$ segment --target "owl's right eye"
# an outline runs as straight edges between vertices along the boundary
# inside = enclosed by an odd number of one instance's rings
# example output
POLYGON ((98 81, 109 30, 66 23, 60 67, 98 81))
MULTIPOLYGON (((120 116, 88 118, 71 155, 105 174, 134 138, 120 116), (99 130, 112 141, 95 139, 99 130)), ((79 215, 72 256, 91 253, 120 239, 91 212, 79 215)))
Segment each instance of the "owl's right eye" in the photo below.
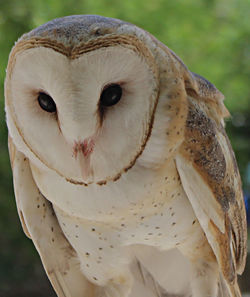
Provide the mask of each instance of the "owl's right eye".
POLYGON ((48 94, 41 92, 40 92, 38 96, 38 102, 41 108, 47 112, 49 112, 51 113, 56 111, 56 105, 54 101, 48 94))
POLYGON ((116 84, 111 84, 104 88, 101 95, 100 100, 101 105, 107 107, 114 105, 117 103, 118 103, 122 96, 122 89, 120 85, 116 84))

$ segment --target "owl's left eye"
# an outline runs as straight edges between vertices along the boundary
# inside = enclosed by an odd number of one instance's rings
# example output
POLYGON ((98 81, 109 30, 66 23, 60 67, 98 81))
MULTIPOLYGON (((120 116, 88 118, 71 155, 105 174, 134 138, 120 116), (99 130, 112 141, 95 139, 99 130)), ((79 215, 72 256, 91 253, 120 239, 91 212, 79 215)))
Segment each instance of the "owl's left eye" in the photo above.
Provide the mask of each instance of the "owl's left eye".
POLYGON ((38 102, 41 108, 46 111, 51 113, 56 111, 56 105, 54 101, 48 94, 41 92, 40 92, 38 96, 38 102))

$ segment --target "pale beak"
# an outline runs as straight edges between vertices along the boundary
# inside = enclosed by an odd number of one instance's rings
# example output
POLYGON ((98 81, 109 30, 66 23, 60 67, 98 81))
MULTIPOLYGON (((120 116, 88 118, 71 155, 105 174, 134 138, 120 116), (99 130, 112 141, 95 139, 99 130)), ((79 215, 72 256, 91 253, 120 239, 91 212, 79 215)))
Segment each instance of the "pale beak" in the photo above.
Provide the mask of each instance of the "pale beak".
POLYGON ((94 149, 94 144, 95 146, 94 140, 90 137, 81 142, 75 142, 73 150, 74 154, 74 157, 79 160, 81 170, 81 174, 84 181, 86 181, 91 177, 93 176, 93 170, 91 164, 91 155, 94 149))

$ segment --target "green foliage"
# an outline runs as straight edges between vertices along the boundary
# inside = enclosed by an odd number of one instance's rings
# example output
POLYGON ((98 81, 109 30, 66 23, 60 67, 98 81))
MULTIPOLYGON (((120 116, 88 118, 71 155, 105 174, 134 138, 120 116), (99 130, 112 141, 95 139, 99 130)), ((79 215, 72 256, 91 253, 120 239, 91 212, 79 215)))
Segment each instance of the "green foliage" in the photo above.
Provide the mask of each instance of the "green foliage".
MULTIPOLYGON (((12 187, 11 174, 7 149, 7 131, 4 118, 3 82, 9 53, 15 41, 24 33, 54 18, 74 14, 98 14, 122 19, 135 24, 147 30, 168 46, 181 57, 190 70, 200 74, 212 82, 225 94, 227 106, 233 116, 233 121, 228 123, 228 131, 236 153, 242 175, 244 176, 246 166, 250 161, 250 90, 248 81, 250 76, 250 31, 249 12, 250 4, 249 0, 153 0, 128 0, 124 1, 108 0, 71 0, 67 1, 55 0, 21 0, 0 0, 0 194, 0 240, 1 244, 0 257, 0 296, 49 296, 53 294, 45 289, 44 279, 41 275, 41 270, 37 268, 40 264, 38 258, 30 241, 24 238, 16 212, 12 187), (36 289, 32 283, 39 284, 36 289)), ((245 182, 245 187, 249 186, 245 182)))

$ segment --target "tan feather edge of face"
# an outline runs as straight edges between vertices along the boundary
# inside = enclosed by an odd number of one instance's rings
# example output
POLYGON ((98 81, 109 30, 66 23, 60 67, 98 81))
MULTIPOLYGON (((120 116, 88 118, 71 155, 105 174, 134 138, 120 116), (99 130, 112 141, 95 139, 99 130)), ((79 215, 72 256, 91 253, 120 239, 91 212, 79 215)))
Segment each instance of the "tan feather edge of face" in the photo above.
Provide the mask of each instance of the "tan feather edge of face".
MULTIPOLYGON (((87 183, 81 182, 67 178, 62 173, 48 165, 46 161, 42 159, 32 148, 26 140, 22 132, 17 123, 15 112, 11 102, 9 100, 9 93, 10 93, 8 81, 10 81, 13 69, 15 65, 17 55, 22 52, 29 49, 39 47, 44 47, 52 49, 64 55, 73 60, 79 58, 82 54, 105 47, 116 46, 122 46, 134 51, 140 56, 144 58, 152 72, 154 77, 157 82, 159 81, 158 74, 158 70, 154 61, 154 59, 149 49, 137 38, 131 35, 119 35, 111 34, 110 36, 100 37, 94 40, 90 40, 89 42, 80 44, 79 46, 71 47, 65 47, 63 44, 47 38, 32 38, 28 40, 22 40, 17 43, 12 50, 9 57, 9 62, 7 68, 7 75, 5 85, 6 95, 5 93, 6 103, 10 108, 12 112, 11 114, 14 124, 22 139, 34 156, 47 167, 55 172, 69 182, 76 185, 82 185, 87 186, 93 182, 87 183)), ((143 151, 151 134, 152 126, 153 126, 155 110, 158 102, 159 92, 158 92, 155 99, 153 99, 153 107, 145 134, 139 150, 129 164, 114 176, 106 178, 106 180, 102 180, 95 183, 99 185, 104 185, 109 181, 118 181, 123 174, 133 167, 136 161, 143 151)))

